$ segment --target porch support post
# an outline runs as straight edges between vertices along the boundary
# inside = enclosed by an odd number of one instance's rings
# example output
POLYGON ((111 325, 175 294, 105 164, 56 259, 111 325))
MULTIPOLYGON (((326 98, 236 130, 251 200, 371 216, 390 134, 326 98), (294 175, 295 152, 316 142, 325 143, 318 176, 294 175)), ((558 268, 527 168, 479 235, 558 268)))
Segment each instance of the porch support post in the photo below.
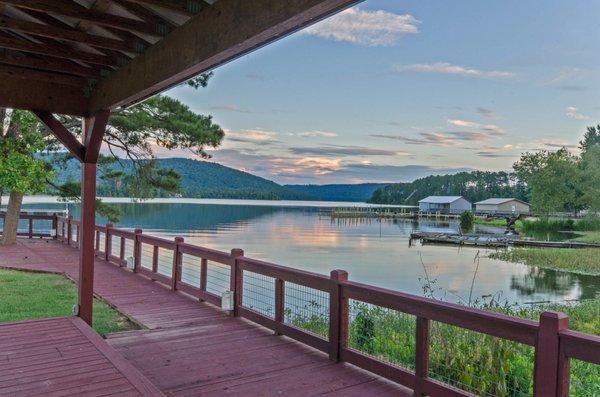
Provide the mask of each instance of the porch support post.
POLYGON ((83 140, 85 147, 85 153, 81 167, 81 215, 80 250, 78 296, 78 316, 91 326, 92 322, 94 264, 95 220, 96 182, 97 163, 100 147, 108 119, 109 112, 104 111, 99 113, 94 117, 83 119, 83 140))
POLYGON ((97 163, 81 163, 81 214, 80 219, 81 223, 80 240, 79 248, 80 252, 78 294, 78 301, 79 307, 78 314, 88 325, 92 325, 93 290, 94 256, 95 225, 96 169, 97 163))

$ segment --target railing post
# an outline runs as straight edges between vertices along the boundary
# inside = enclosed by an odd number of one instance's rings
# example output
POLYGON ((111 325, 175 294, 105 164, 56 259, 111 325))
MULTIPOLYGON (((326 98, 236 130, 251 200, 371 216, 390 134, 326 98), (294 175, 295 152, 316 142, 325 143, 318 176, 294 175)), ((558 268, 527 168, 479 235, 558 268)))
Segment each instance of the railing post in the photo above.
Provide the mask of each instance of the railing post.
POLYGON ((171 288, 173 291, 177 289, 177 282, 181 280, 178 279, 181 277, 182 255, 180 252, 179 245, 184 242, 184 238, 180 237, 175 237, 174 239, 175 245, 173 253, 172 277, 171 284, 171 288))
POLYGON ((231 255, 233 258, 231 269, 230 282, 230 291, 232 291, 234 295, 233 300, 233 307, 232 316, 239 316, 239 308, 242 304, 243 283, 242 272, 239 266, 237 258, 244 255, 244 251, 241 249, 231 249, 231 255))
POLYGON ((53 215, 51 229, 54 230, 54 234, 52 237, 52 239, 57 239, 58 237, 58 216, 55 212, 53 215))
POLYGON ((204 258, 201 258, 200 273, 200 290, 202 291, 206 291, 207 286, 208 268, 208 260, 204 258))
POLYGON ((134 248, 133 252, 134 260, 134 267, 133 272, 138 272, 140 267, 141 267, 141 240, 140 236, 143 232, 142 229, 135 229, 134 231, 135 235, 134 240, 134 248))
POLYGON ((427 379, 428 375, 429 353, 429 342, 430 320, 419 316, 416 319, 416 345, 415 368, 416 384, 414 390, 414 395, 419 397, 425 395, 423 392, 423 381, 427 379))
POLYGON ((31 239, 33 238, 33 219, 31 216, 28 220, 28 238, 31 239))
MULTIPOLYGON (((283 323, 284 321, 285 292, 285 287, 284 280, 277 278, 275 281, 275 314, 274 312, 275 317, 275 321, 279 323, 283 323)), ((276 336, 281 334, 275 330, 276 336)))
POLYGON ((339 363, 342 350, 347 346, 348 334, 348 299, 343 297, 342 283, 348 280, 348 273, 343 270, 333 270, 330 274, 331 283, 330 298, 330 310, 329 339, 330 345, 329 358, 339 363))
POLYGON ((568 316, 562 313, 554 312, 543 312, 540 316, 535 355, 534 378, 534 397, 564 397, 564 395, 559 395, 559 389, 564 393, 564 387, 559 387, 560 384, 564 384, 565 379, 559 379, 559 373, 564 377, 564 372, 560 367, 560 341, 559 332, 568 329, 568 316))
POLYGON ((112 250, 112 237, 110 233, 110 229, 113 227, 113 223, 107 223, 105 226, 105 245, 105 259, 108 263, 110 260, 110 258, 112 250))
POLYGON ((68 215, 67 220, 67 245, 71 245, 72 239, 72 222, 71 224, 72 219, 72 215, 68 215))

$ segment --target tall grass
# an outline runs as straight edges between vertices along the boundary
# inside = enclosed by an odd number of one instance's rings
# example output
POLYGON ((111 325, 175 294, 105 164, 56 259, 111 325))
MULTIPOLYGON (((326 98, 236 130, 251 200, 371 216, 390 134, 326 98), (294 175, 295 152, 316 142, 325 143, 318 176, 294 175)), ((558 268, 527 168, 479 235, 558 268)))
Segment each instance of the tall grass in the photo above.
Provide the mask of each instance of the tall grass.
POLYGON ((549 219, 523 220, 516 223, 519 230, 525 233, 563 231, 600 231, 600 217, 595 216, 576 220, 572 219, 549 219))
MULTIPOLYGON (((478 395, 503 397, 530 396, 533 390, 534 351, 532 347, 448 325, 434 322, 430 331, 430 347, 429 368, 431 377, 478 395)), ((415 365, 416 321, 414 316, 360 302, 351 301, 348 346, 390 364, 412 369, 415 365)), ((543 310, 556 310, 565 312, 571 317, 571 328, 585 332, 600 334, 600 301, 585 302, 575 306, 565 305, 540 306, 530 310, 492 301, 476 303, 480 308, 517 316, 537 319, 543 310)), ((571 396, 591 397, 600 395, 600 366, 573 360, 571 367, 571 396)), ((326 317, 317 319, 312 315, 309 319, 299 315, 292 317, 292 324, 297 327, 322 334, 328 326, 326 317)))

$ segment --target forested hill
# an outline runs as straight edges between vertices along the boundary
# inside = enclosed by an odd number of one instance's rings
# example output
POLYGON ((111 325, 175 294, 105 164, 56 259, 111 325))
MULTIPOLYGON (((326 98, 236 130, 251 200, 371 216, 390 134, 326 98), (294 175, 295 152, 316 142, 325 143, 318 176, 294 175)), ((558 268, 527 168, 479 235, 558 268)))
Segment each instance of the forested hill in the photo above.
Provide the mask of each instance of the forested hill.
MULTIPOLYGON (((182 197, 199 198, 261 199, 284 200, 311 200, 316 198, 309 195, 289 189, 274 182, 251 174, 211 162, 181 158, 157 159, 158 167, 175 170, 181 177, 180 183, 181 189, 180 193, 182 197)), ((101 173, 99 173, 97 195, 106 196, 129 196, 128 184, 136 182, 125 179, 119 182, 103 180, 101 173)), ((70 160, 56 177, 57 182, 64 182, 68 180, 79 181, 79 164, 74 160, 70 160)), ((114 170, 131 167, 131 162, 127 160, 121 160, 122 167, 116 163, 110 167, 114 170)), ((159 191, 156 196, 164 196, 159 191)))
POLYGON ((369 202, 373 203, 384 204, 417 205, 419 200, 431 195, 461 195, 471 202, 475 202, 494 197, 509 197, 527 200, 528 192, 526 186, 516 178, 515 174, 504 172, 492 172, 475 171, 471 172, 465 172, 449 175, 438 175, 421 178, 409 183, 401 183, 393 184, 377 189, 373 194, 369 202))
POLYGON ((388 185, 389 184, 373 183, 365 183, 361 184, 339 184, 317 185, 284 185, 285 187, 300 193, 306 194, 322 201, 343 201, 364 202, 370 199, 375 191, 378 189, 388 185))

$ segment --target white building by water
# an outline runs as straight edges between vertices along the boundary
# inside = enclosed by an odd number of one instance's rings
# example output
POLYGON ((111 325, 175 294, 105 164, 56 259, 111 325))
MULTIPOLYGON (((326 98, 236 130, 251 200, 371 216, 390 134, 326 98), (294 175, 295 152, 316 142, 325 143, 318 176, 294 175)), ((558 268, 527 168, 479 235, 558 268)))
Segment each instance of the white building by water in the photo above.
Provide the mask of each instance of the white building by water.
POLYGON ((472 210, 472 204, 462 196, 430 196, 419 201, 419 211, 429 213, 457 214, 459 214, 463 212, 472 210))

